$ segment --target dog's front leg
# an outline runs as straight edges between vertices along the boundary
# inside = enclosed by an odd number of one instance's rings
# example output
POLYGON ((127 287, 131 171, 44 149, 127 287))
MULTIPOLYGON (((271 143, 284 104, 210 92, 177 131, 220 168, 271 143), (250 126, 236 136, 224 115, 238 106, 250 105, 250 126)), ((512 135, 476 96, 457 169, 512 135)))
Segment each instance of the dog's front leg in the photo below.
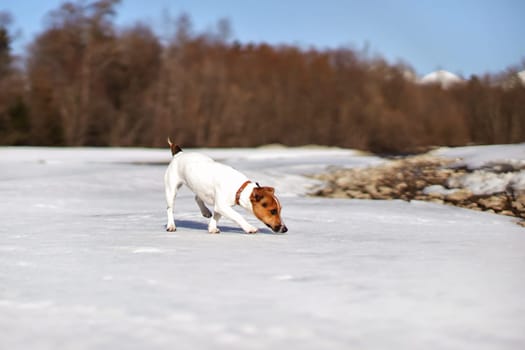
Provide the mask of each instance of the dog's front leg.
POLYGON ((221 217, 221 214, 216 211, 213 213, 213 217, 209 219, 211 220, 209 222, 208 229, 209 233, 220 233, 220 231, 217 226, 218 221, 221 217))
POLYGON ((247 233, 256 233, 258 230, 247 222, 244 218, 231 207, 227 205, 221 204, 217 205, 216 203, 214 210, 215 211, 228 218, 236 223, 247 233))

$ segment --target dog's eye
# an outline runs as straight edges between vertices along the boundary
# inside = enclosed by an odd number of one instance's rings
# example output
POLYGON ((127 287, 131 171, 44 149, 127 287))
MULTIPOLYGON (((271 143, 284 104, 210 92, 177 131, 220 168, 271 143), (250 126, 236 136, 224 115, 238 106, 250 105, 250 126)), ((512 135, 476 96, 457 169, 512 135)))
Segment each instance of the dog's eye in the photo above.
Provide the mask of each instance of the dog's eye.
POLYGON ((267 203, 263 203, 262 206, 264 208, 265 208, 269 205, 267 203))
POLYGON ((273 215, 277 215, 277 209, 273 209, 269 212, 273 215))

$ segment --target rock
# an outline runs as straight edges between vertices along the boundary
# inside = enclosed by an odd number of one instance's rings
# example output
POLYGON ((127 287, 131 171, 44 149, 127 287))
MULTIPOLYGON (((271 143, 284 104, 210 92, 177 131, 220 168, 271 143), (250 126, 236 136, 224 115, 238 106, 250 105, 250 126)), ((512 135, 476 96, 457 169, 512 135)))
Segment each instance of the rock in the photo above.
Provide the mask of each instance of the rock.
POLYGON ((331 194, 334 193, 334 188, 332 187, 326 187, 321 189, 316 192, 316 195, 321 196, 326 196, 331 194))
POLYGON ((348 198, 348 197, 347 193, 343 190, 339 189, 336 189, 330 196, 330 197, 335 198, 348 198))
POLYGON ((367 184, 369 185, 365 185, 364 188, 366 192, 373 196, 379 192, 377 190, 375 184, 367 184))
POLYGON ((525 216, 525 194, 521 194, 517 195, 515 200, 511 202, 511 205, 513 209, 520 213, 523 213, 525 216))
POLYGON ((370 194, 359 191, 347 190, 346 192, 348 196, 348 197, 358 199, 372 199, 371 195, 370 194))
POLYGON ((443 201, 443 200, 445 197, 443 194, 434 192, 427 195, 427 197, 431 199, 435 199, 443 201))
POLYGON ((406 190, 408 187, 407 183, 403 182, 399 183, 394 187, 396 191, 398 191, 400 193, 406 190))
POLYGON ((394 194, 394 190, 390 187, 386 186, 379 186, 378 189, 380 193, 386 196, 392 197, 392 194, 394 194))
POLYGON ((476 204, 478 203, 471 203, 466 207, 469 209, 479 211, 483 211, 483 209, 476 204))
POLYGON ((421 180, 416 180, 415 183, 416 188, 421 189, 425 188, 427 183, 425 182, 427 181, 421 180))
POLYGON ((525 214, 525 205, 524 205, 520 202, 514 201, 512 202, 511 203, 511 207, 517 212, 521 214, 525 214))
POLYGON ((493 195, 495 196, 491 196, 484 198, 482 198, 478 199, 478 203, 485 208, 492 209, 496 211, 503 211, 507 206, 508 200, 507 202, 507 197, 504 195, 493 195))
POLYGON ((353 181, 352 182, 352 178, 349 176, 341 176, 335 180, 335 183, 337 186, 347 188, 351 186, 353 181))
POLYGON ((435 198, 431 198, 427 201, 434 203, 440 204, 444 204, 444 200, 443 199, 435 198))
POLYGON ((446 195, 445 199, 450 202, 455 203, 460 203, 465 201, 472 196, 472 192, 466 189, 460 189, 458 190, 453 192, 446 195))

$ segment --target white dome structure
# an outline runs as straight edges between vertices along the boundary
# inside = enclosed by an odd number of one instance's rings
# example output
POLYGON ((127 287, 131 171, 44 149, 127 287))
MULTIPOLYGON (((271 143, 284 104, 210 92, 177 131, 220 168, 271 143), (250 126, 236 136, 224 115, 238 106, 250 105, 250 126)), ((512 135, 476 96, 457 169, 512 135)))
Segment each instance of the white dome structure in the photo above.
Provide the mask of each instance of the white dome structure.
POLYGON ((525 85, 525 70, 518 72, 517 74, 519 81, 520 79, 521 84, 525 85))
POLYGON ((435 84, 439 85, 443 88, 447 88, 451 86, 462 82, 463 79, 456 75, 452 73, 445 70, 439 70, 425 75, 420 81, 421 84, 435 84))

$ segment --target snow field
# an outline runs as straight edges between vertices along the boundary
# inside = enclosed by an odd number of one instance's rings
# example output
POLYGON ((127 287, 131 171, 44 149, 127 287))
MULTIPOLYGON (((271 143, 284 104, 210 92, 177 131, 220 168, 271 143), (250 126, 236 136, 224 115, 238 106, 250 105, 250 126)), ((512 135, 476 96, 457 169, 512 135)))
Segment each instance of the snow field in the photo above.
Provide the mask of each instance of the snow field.
POLYGON ((365 166, 382 160, 339 149, 289 149, 201 150, 247 173, 255 181, 276 187, 283 206, 283 215, 290 232, 276 236, 246 213, 242 214, 262 231, 256 235, 246 235, 230 221, 220 221, 221 235, 210 235, 190 192, 184 189, 175 202, 176 233, 164 232, 165 212, 162 178, 170 150, 11 149, 0 149, 0 285, 0 349, 97 349, 102 348, 157 349, 189 348, 194 349, 350 349, 426 348, 431 349, 521 349, 524 345, 525 306, 524 299, 525 237, 523 228, 514 224, 512 218, 423 202, 344 200, 304 197, 307 188, 316 183, 300 174, 319 171, 330 165, 365 166))

